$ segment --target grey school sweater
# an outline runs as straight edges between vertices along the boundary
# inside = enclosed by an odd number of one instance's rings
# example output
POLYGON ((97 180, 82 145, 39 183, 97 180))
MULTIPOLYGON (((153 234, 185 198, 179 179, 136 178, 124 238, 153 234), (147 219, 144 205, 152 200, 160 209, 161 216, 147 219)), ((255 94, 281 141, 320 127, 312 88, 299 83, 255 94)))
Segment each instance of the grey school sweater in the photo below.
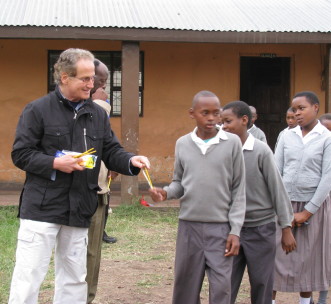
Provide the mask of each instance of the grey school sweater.
POLYGON ((190 134, 185 135, 177 140, 175 151, 175 158, 174 173, 172 183, 163 189, 167 192, 167 199, 180 199, 180 206, 179 219, 189 221, 206 222, 229 223, 231 228, 230 234, 239 235, 244 220, 246 203, 245 198, 245 170, 241 142, 237 136, 223 131, 223 139, 219 138, 219 143, 209 147, 205 155, 203 155, 200 149, 193 141, 190 134))
POLYGON ((243 147, 246 172, 246 210, 245 221, 243 226, 248 227, 255 227, 275 221, 275 215, 277 215, 279 225, 283 228, 291 226, 293 218, 293 209, 274 159, 273 153, 268 145, 259 140, 257 140, 250 134, 243 147))
POLYGON ((247 131, 251 134, 256 138, 266 143, 267 143, 266 135, 265 134, 260 128, 253 124, 253 126, 247 131))
POLYGON ((303 142, 301 137, 296 133, 296 129, 301 127, 297 127, 289 130, 282 135, 276 149, 275 154, 276 163, 283 179, 284 184, 291 200, 296 201, 307 202, 305 209, 313 214, 317 211, 323 202, 329 194, 331 190, 331 133, 323 126, 316 126, 319 130, 318 135, 305 144, 303 142))

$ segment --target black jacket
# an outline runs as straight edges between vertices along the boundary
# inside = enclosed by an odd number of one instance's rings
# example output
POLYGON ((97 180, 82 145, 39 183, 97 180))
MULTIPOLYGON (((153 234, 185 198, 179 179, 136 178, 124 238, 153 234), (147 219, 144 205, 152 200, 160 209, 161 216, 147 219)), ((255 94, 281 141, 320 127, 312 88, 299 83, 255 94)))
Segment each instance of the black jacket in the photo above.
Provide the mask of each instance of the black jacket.
POLYGON ((56 90, 47 95, 28 104, 23 111, 18 123, 12 154, 12 158, 15 165, 26 172, 26 178, 20 201, 19 214, 20 218, 79 227, 88 227, 92 216, 97 208, 98 174, 101 160, 103 160, 108 169, 127 175, 137 175, 140 170, 130 165, 130 159, 134 154, 124 151, 110 127, 109 120, 105 111, 90 100, 86 100, 83 107, 76 112, 67 100, 61 96, 57 87, 56 90), (95 148, 98 157, 96 167, 82 171, 75 171, 69 174, 53 170, 54 156, 57 150, 67 150, 79 152, 83 152, 91 148, 95 148), (54 182, 51 178, 56 174, 54 182))

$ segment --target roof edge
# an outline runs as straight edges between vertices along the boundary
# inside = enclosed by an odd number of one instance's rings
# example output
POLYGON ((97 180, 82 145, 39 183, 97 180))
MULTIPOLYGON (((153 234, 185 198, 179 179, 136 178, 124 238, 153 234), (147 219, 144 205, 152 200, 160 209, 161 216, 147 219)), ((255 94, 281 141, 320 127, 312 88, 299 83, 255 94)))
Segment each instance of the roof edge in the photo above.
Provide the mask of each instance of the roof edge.
POLYGON ((121 28, 75 27, 48 27, 26 26, 0 26, 0 38, 13 39, 81 39, 85 40, 89 39, 96 40, 145 41, 170 42, 190 42, 213 43, 254 43, 258 44, 273 43, 331 43, 331 32, 327 33, 321 32, 231 32, 209 31, 175 30, 145 29, 121 28))

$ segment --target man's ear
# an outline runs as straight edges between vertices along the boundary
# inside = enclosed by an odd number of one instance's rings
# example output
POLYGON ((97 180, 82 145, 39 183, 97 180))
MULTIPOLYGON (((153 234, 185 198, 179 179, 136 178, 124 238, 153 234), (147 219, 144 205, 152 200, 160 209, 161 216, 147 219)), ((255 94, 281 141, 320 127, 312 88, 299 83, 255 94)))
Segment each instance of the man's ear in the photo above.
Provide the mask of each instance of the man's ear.
POLYGON ((194 118, 194 113, 193 115, 194 111, 193 108, 190 108, 189 111, 189 115, 193 120, 194 118))
POLYGON ((69 75, 67 73, 63 72, 61 75, 61 79, 60 77, 61 81, 61 83, 66 85, 68 83, 69 79, 69 75))

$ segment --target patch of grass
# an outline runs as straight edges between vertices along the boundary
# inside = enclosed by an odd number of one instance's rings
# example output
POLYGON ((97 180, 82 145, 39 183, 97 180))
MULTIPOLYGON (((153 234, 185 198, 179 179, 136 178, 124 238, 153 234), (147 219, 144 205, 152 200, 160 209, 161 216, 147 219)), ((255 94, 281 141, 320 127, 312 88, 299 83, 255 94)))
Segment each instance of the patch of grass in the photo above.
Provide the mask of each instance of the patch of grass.
POLYGON ((15 259, 15 254, 17 237, 17 233, 19 224, 19 220, 17 218, 17 206, 0 206, 0 246, 1 250, 0 257, 0 278, 1 276, 0 285, 0 303, 7 303, 8 299, 10 285, 12 273, 14 267, 15 259))
POLYGON ((137 282, 137 286, 139 287, 150 288, 159 285, 159 284, 163 278, 163 275, 159 275, 154 273, 149 273, 151 274, 145 274, 142 279, 141 279, 137 282))
MULTIPOLYGON (((19 226, 19 219, 17 218, 18 208, 17 206, 0 206, 0 251, 1 249, 0 258, 0 304, 8 303, 9 292, 12 274, 14 268, 15 262, 15 256, 17 240, 17 234, 19 226)), ((54 287, 54 264, 52 259, 49 269, 48 273, 40 290, 52 290, 54 287)))
POLYGON ((130 205, 122 205, 114 209, 107 223, 107 228, 108 234, 114 236, 118 239, 117 243, 113 244, 109 250, 107 245, 104 246, 103 257, 111 254, 111 258, 115 260, 119 259, 124 260, 136 260, 143 261, 163 259, 167 258, 170 254, 166 253, 155 252, 155 249, 162 238, 167 238, 170 236, 175 239, 178 220, 178 210, 171 209, 163 210, 153 209, 142 206, 138 203, 130 205))

